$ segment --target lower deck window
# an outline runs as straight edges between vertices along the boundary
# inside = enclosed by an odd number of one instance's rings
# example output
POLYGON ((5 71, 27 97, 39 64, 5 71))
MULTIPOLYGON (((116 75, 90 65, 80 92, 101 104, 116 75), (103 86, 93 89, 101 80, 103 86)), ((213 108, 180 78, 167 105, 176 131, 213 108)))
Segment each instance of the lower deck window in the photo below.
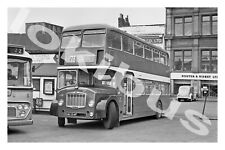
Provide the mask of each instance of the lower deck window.
POLYGON ((33 79, 33 90, 36 91, 40 91, 40 79, 33 79))
POLYGON ((44 86, 43 93, 47 95, 54 95, 54 79, 44 79, 44 86))

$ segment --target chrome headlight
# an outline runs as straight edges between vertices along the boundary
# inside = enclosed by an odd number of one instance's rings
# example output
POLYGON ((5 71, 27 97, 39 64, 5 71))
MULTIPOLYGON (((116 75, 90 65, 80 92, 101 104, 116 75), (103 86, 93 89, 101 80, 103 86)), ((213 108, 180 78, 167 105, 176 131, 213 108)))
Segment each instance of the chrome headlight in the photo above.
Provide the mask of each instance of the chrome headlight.
POLYGON ((88 104, 89 107, 94 107, 95 101, 94 100, 90 100, 88 104))
POLYGON ((61 98, 58 103, 59 106, 62 106, 64 102, 63 98, 62 100, 61 98))
POLYGON ((21 112, 20 110, 19 116, 21 117, 25 117, 26 115, 26 111, 22 110, 21 112))
POLYGON ((22 110, 23 108, 23 106, 22 105, 18 105, 17 108, 18 110, 22 110))
POLYGON ((24 104, 23 107, 26 111, 27 110, 29 109, 29 105, 28 104, 24 104))

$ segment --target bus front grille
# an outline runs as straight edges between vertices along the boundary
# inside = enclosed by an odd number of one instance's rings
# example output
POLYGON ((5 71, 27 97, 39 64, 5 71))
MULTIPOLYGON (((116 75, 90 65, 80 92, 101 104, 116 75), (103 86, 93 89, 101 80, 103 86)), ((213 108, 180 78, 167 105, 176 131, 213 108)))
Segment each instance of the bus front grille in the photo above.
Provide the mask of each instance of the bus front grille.
POLYGON ((16 117, 16 108, 14 107, 8 107, 8 117, 16 117))
POLYGON ((86 105, 86 95, 87 94, 78 92, 76 93, 68 93, 66 96, 66 105, 67 107, 71 107, 84 108, 86 105))

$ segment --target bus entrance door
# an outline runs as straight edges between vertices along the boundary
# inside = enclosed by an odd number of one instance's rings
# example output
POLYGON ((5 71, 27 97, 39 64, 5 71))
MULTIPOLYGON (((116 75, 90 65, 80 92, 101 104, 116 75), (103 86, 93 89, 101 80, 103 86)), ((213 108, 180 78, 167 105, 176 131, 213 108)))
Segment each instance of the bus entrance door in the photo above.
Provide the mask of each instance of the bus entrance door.
POLYGON ((133 87, 133 81, 132 83, 133 79, 132 81, 133 76, 131 75, 127 75, 125 83, 125 93, 126 91, 125 96, 125 106, 124 104, 125 108, 125 115, 127 116, 131 116, 133 111, 133 106, 132 108, 133 104, 133 95, 132 91, 133 87))

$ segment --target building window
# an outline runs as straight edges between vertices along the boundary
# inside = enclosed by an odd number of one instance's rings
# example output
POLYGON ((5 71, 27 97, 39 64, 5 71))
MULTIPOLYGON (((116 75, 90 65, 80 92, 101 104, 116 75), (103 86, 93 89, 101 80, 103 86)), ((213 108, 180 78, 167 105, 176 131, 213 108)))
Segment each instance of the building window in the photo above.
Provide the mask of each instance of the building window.
POLYGON ((182 22, 183 18, 175 18, 175 35, 178 36, 182 36, 183 34, 183 20, 182 22))
POLYGON ((190 50, 178 50, 174 51, 174 70, 177 71, 191 71, 192 65, 192 51, 190 50))
POLYGON ((217 34, 217 16, 215 15, 213 16, 212 17, 212 34, 217 34))
POLYGON ((185 35, 183 36, 188 36, 192 35, 192 17, 186 17, 182 18, 184 17, 178 17, 180 18, 175 18, 175 36, 181 36, 185 35))
POLYGON ((166 20, 166 34, 169 35, 171 34, 171 20, 172 19, 168 18, 166 20))
POLYGON ((213 72, 217 72, 217 61, 218 63, 217 58, 217 51, 215 50, 213 50, 211 54, 211 71, 213 72))
POLYGON ((201 53, 201 71, 204 72, 217 72, 217 50, 202 50, 201 53))
POLYGON ((186 71, 191 71, 192 61, 192 51, 190 50, 188 51, 184 51, 184 55, 183 70, 186 71))
POLYGON ((192 35, 192 17, 185 17, 184 20, 184 34, 185 36, 189 36, 192 35))
POLYGON ((214 16, 207 15, 209 16, 202 16, 202 35, 206 35, 217 34, 217 15, 212 15, 214 16))
POLYGON ((204 72, 209 72, 210 70, 210 51, 208 50, 203 50, 201 56, 201 70, 204 72))
POLYGON ((202 16, 202 34, 205 35, 210 35, 210 16, 202 16))
POLYGON ((182 51, 174 51, 174 70, 179 71, 183 70, 182 69, 182 60, 183 62, 182 55, 182 51))

